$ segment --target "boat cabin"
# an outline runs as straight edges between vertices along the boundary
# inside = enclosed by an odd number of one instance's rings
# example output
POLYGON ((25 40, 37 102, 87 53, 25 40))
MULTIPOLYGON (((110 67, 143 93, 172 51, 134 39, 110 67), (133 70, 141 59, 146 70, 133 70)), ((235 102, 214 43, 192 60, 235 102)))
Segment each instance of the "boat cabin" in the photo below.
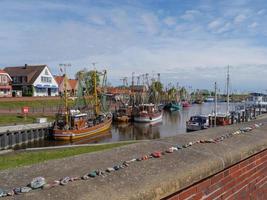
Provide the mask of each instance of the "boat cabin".
POLYGON ((87 120, 87 114, 85 113, 81 113, 79 114, 71 115, 70 118, 70 123, 72 128, 73 126, 73 129, 77 129, 78 130, 88 127, 87 120))
MULTIPOLYGON (((223 126, 230 125, 231 123, 231 118, 230 114, 226 114, 220 113, 216 115, 216 125, 219 126, 223 126)), ((210 115, 210 124, 211 126, 215 124, 215 115, 213 114, 214 115, 210 115)))
POLYGON ((250 94, 246 101, 246 105, 249 106, 267 106, 267 95, 262 93, 250 93, 250 94))
POLYGON ((140 105, 139 106, 139 111, 143 113, 154 113, 156 111, 155 104, 142 104, 140 105))

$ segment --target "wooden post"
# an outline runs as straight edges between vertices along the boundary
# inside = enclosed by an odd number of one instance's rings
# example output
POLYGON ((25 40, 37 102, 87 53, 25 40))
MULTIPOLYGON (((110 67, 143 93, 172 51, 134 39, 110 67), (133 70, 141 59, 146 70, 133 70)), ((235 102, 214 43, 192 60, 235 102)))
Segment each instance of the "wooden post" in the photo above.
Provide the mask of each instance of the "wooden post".
POLYGON ((256 118, 256 107, 254 105, 253 110, 253 116, 255 120, 256 118))
POLYGON ((234 113, 231 113, 231 124, 234 124, 234 113))

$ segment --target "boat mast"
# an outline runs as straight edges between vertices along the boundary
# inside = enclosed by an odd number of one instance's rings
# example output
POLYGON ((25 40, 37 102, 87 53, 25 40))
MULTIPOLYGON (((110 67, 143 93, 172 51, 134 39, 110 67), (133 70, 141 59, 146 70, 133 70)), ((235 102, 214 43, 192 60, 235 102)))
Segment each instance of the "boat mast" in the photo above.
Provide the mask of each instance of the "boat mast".
POLYGON ((94 66, 93 75, 93 80, 94 92, 93 96, 94 94, 95 108, 95 115, 98 116, 99 114, 99 105, 97 91, 97 72, 95 68, 95 64, 97 63, 93 62, 92 65, 94 66))
POLYGON ((64 66, 64 80, 63 78, 64 82, 64 99, 65 115, 65 120, 67 126, 69 123, 69 117, 68 108, 67 89, 67 71, 66 67, 69 66, 71 66, 71 64, 59 64, 60 66, 64 66))
POLYGON ((132 96, 131 94, 132 98, 132 107, 134 108, 135 103, 135 99, 134 88, 134 76, 135 72, 132 72, 132 86, 131 90, 132 96))
POLYGON ((229 87, 230 77, 229 70, 229 66, 228 64, 227 71, 227 113, 225 114, 229 114, 230 110, 229 109, 229 87))
POLYGON ((215 105, 214 110, 214 125, 216 128, 217 122, 216 124, 217 118, 217 82, 215 82, 215 102, 214 107, 215 105))

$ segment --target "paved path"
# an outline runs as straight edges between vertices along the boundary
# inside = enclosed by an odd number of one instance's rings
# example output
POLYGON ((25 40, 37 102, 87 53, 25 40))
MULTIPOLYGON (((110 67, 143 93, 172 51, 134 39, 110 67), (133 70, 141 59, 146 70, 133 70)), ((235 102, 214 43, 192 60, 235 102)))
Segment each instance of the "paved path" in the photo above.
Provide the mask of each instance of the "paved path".
MULTIPOLYGON (((188 186, 220 171, 258 152, 267 148, 267 124, 260 128, 241 135, 236 135, 219 143, 197 144, 170 154, 165 155, 161 158, 148 160, 139 162, 134 162, 128 167, 110 174, 106 178, 98 177, 85 181, 72 182, 65 186, 60 186, 47 190, 41 190, 17 196, 15 199, 27 200, 30 199, 47 200, 68 199, 83 200, 94 199, 101 200, 112 199, 116 200, 121 199, 159 199, 188 186)), ((43 176, 49 181, 57 180, 65 176, 80 176, 96 169, 105 169, 113 166, 127 160, 145 155, 156 150, 164 150, 174 145, 187 143, 194 140, 213 138, 235 131, 241 127, 253 124, 254 122, 224 127, 212 128, 205 131, 184 134, 180 134, 174 137, 146 142, 138 143, 101 152, 80 155, 69 158, 62 159, 10 170, 0 171, 0 187, 9 188, 16 186, 24 186, 34 177, 43 176)), ((261 119, 256 122, 267 122, 267 119, 261 119)))

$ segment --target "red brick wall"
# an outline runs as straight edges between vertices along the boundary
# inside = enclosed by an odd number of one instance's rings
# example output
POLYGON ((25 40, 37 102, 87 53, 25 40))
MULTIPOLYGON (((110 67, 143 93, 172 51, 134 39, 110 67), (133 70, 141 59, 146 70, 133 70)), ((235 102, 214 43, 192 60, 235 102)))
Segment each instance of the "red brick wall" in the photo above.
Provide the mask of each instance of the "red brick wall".
POLYGON ((172 195, 165 199, 171 200, 192 199, 205 199, 209 200, 218 199, 234 199, 241 200, 246 199, 267 200, 267 150, 265 150, 222 171, 217 174, 210 177, 202 181, 172 195))

